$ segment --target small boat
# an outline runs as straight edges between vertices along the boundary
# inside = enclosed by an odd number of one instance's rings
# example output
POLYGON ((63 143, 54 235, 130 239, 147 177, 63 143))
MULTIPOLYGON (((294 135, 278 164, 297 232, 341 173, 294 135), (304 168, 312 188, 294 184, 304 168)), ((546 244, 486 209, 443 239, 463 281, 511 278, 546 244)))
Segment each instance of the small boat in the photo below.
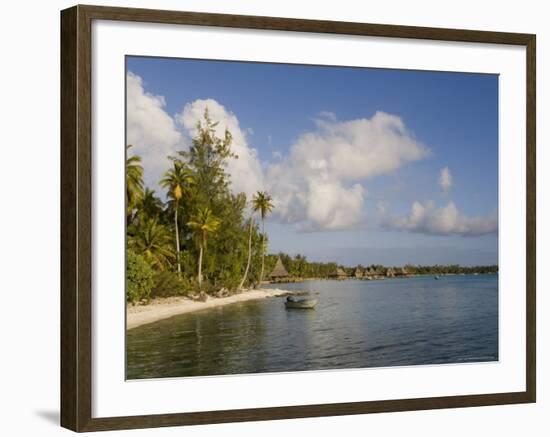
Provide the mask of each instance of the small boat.
POLYGON ((435 276, 434 277, 435 280, 439 280, 441 278, 437 275, 435 276))
POLYGON ((319 301, 316 299, 300 299, 298 300, 294 299, 290 299, 292 300, 287 299, 285 302, 285 307, 288 309, 313 309, 317 303, 319 301))

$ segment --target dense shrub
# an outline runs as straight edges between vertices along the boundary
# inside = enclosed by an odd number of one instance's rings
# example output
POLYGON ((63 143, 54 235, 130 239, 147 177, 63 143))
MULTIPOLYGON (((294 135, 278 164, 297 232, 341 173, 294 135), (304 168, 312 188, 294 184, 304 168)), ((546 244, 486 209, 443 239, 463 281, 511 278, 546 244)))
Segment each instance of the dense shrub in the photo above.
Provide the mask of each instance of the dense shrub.
MULTIPOLYGON (((209 284, 210 286, 207 291, 210 293, 217 291, 221 288, 226 288, 230 290, 234 290, 237 288, 241 281, 243 274, 238 268, 232 267, 234 268, 229 268, 221 272, 219 276, 219 280, 214 284, 209 284)), ((244 286, 247 287, 251 276, 251 272, 249 271, 248 279, 244 286)))
POLYGON ((127 254, 126 279, 126 291, 127 301, 134 303, 144 300, 149 300, 152 288, 154 284, 154 271, 142 256, 128 249, 127 254))
POLYGON ((194 285, 193 280, 188 278, 181 278, 175 273, 166 271, 155 274, 154 279, 154 284, 151 291, 151 298, 160 297, 179 296, 186 295, 191 291, 194 285))

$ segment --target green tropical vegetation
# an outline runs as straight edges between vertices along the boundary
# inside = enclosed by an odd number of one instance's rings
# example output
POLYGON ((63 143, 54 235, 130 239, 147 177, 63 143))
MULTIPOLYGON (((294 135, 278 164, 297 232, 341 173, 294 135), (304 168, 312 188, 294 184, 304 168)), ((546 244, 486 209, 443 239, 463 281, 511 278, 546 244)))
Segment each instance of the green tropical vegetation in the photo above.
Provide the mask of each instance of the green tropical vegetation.
POLYGON ((168 188, 168 197, 172 200, 171 209, 173 209, 174 219, 174 229, 176 252, 176 262, 178 275, 181 275, 181 266, 179 261, 180 247, 178 216, 179 203, 183 195, 184 190, 193 182, 193 178, 189 169, 185 168, 181 162, 174 159, 173 162, 174 168, 166 172, 163 179, 160 182, 161 186, 168 188))
POLYGON ((245 193, 232 193, 230 176, 226 170, 228 162, 239 157, 232 151, 232 135, 227 129, 220 138, 215 133, 217 123, 211 119, 207 109, 196 127, 196 134, 189 149, 170 157, 171 165, 158 183, 165 192, 158 194, 144 183, 141 158, 135 154, 130 156, 132 146, 127 146, 126 175, 127 262, 127 300, 134 303, 154 298, 201 292, 210 294, 222 290, 228 293, 255 286, 260 283, 263 275, 263 261, 268 240, 264 231, 260 231, 253 215, 257 210, 263 223, 274 206, 268 193, 262 192, 254 196, 255 202, 248 201, 245 193))
MULTIPOLYGON (((126 162, 126 208, 127 222, 130 223, 132 218, 133 213, 136 208, 138 201, 142 198, 143 192, 143 168, 141 165, 141 158, 135 155, 127 157, 126 162)), ((133 146, 128 144, 127 148, 127 152, 133 146)))
POLYGON ((207 208, 203 209, 200 209, 196 215, 192 216, 190 221, 186 224, 193 230, 199 248, 198 267, 198 275, 197 275, 199 290, 202 290, 202 263, 204 251, 206 249, 207 239, 208 235, 216 232, 220 225, 221 221, 213 215, 211 210, 207 208))
POLYGON ((152 288, 154 284, 154 271, 142 256, 137 254, 133 250, 128 250, 127 253, 126 266, 127 300, 131 301, 144 300, 142 299, 148 300, 150 296, 152 288))

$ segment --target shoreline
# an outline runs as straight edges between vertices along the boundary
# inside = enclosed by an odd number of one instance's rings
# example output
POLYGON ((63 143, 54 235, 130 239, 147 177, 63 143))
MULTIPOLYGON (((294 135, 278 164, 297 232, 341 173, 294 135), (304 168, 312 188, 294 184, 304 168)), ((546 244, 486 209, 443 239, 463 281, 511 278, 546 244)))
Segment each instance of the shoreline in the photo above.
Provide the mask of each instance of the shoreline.
MULTIPOLYGON (((209 297, 207 301, 203 302, 191 299, 187 297, 170 297, 154 299, 149 304, 132 306, 127 303, 126 310, 126 329, 128 330, 178 315, 209 309, 220 307, 234 303, 293 294, 300 294, 300 291, 293 291, 277 288, 269 289, 246 290, 240 293, 225 297, 209 297)), ((300 281, 272 283, 282 286, 294 283, 321 280, 334 281, 344 281, 349 280, 370 281, 365 278, 358 278, 349 277, 341 279, 329 278, 303 278, 300 281)), ((412 279, 416 277, 429 277, 433 275, 426 274, 424 275, 413 275, 389 278, 384 277, 370 280, 375 281, 390 279, 412 279)), ((447 273, 439 276, 453 276, 462 274, 447 273)))
POLYGON ((155 299, 150 303, 146 305, 126 305, 126 329, 128 330, 178 315, 199 311, 206 309, 217 308, 234 303, 293 294, 294 292, 282 289, 258 289, 256 290, 249 290, 229 296, 220 298, 210 297, 204 302, 197 301, 184 297, 172 297, 155 299))
POLYGON ((269 282, 269 284, 280 285, 309 282, 310 281, 344 281, 348 280, 371 281, 378 281, 390 279, 410 279, 418 277, 449 276, 479 276, 498 275, 498 272, 480 273, 473 272, 475 273, 424 273, 412 274, 389 276, 381 275, 373 277, 357 277, 353 276, 339 277, 323 277, 293 278, 287 281, 284 280, 269 282))

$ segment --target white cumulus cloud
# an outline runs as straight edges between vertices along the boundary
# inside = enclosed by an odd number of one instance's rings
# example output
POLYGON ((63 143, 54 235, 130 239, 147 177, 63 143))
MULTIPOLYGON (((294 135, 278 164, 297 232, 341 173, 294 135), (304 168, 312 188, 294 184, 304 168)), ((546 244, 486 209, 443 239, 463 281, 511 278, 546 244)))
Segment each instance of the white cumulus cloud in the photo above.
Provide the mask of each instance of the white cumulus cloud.
POLYGON ((438 235, 447 235, 476 236, 498 232, 498 219, 496 213, 492 215, 484 217, 470 217, 460 212, 454 203, 450 201, 445 207, 438 207, 432 202, 421 203, 417 201, 412 206, 409 215, 402 217, 396 217, 390 218, 386 223, 386 227, 395 230, 403 230, 425 234, 438 235))
POLYGON ((197 134, 197 122, 202 120, 206 107, 213 122, 219 122, 214 131, 218 137, 223 138, 226 129, 232 133, 232 152, 237 155, 239 159, 229 159, 227 165, 227 170, 231 177, 231 188, 234 193, 244 192, 250 200, 253 193, 263 189, 263 173, 257 151, 248 144, 247 137, 248 129, 242 129, 236 115, 214 99, 199 99, 185 105, 182 111, 176 115, 176 119, 189 133, 192 138, 197 134))
POLYGON ((366 179, 394 171, 409 162, 419 160, 427 156, 430 152, 413 137, 399 117, 378 111, 373 117, 347 121, 337 121, 334 115, 328 116, 324 114, 316 122, 317 129, 313 132, 304 133, 291 147, 289 154, 280 162, 268 166, 266 174, 266 187, 273 195, 277 214, 283 221, 293 223, 308 222, 313 228, 324 229, 348 229, 361 221, 364 199, 366 191, 362 183, 366 179))
POLYGON ((227 127, 233 136, 232 151, 239 157, 228 161, 227 170, 231 177, 233 193, 245 192, 250 197, 254 192, 263 189, 263 174, 257 151, 248 145, 247 136, 253 134, 250 129, 241 129, 238 118, 214 99, 199 99, 185 105, 182 111, 173 118, 165 110, 166 102, 163 96, 152 94, 146 91, 141 77, 129 71, 127 77, 127 143, 133 145, 129 153, 139 155, 142 159, 145 183, 149 186, 158 189, 158 182, 171 164, 167 156, 175 156, 177 151, 187 149, 191 138, 196 135, 196 123, 203 118, 204 110, 208 107, 212 120, 218 122, 215 133, 222 138, 227 127), (182 135, 183 131, 189 135, 182 135))
POLYGON ((336 229, 349 228, 360 221, 365 189, 359 184, 354 184, 350 187, 345 187, 337 181, 321 180, 312 179, 309 182, 307 209, 307 219, 324 229, 336 229))
MULTIPOLYGON (((164 97, 147 92, 140 77, 130 72, 127 76, 127 142, 134 145, 132 152, 142 157, 146 183, 154 188, 170 164, 167 156, 175 154, 177 150, 187 149, 191 138, 196 135, 197 122, 201 120, 207 107, 213 121, 217 122, 216 135, 223 137, 225 130, 229 130, 233 136, 232 151, 239 157, 228 161, 227 170, 231 177, 231 186, 234 193, 244 192, 250 198, 257 190, 267 190, 274 197, 275 215, 282 222, 297 224, 299 229, 319 229, 330 230, 349 229, 361 223, 367 190, 364 184, 368 179, 395 171, 407 163, 425 158, 430 153, 407 129, 401 118, 379 111, 373 117, 339 122, 333 113, 323 113, 315 120, 316 128, 300 136, 285 156, 278 151, 274 152, 275 162, 261 164, 257 150, 251 147, 247 137, 252 131, 242 127, 236 115, 215 99, 199 99, 186 104, 181 111, 173 117, 166 112, 164 97)), ((459 223, 471 223, 459 214, 459 223)), ((411 230, 415 227, 407 221, 406 227, 411 230)))
POLYGON ((145 91, 143 81, 141 77, 128 71, 127 76, 127 143, 133 146, 128 153, 141 156, 144 170, 144 179, 146 184, 151 187, 156 188, 161 176, 171 163, 166 156, 174 155, 176 150, 182 148, 182 136, 175 124, 173 119, 165 110, 165 100, 163 96, 155 95, 145 91))
POLYGON ((447 193, 451 188, 453 184, 453 178, 451 173, 448 167, 445 167, 440 170, 439 184, 445 193, 447 193))

